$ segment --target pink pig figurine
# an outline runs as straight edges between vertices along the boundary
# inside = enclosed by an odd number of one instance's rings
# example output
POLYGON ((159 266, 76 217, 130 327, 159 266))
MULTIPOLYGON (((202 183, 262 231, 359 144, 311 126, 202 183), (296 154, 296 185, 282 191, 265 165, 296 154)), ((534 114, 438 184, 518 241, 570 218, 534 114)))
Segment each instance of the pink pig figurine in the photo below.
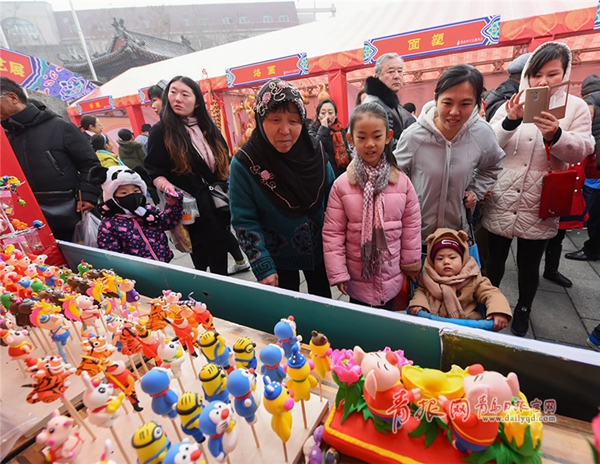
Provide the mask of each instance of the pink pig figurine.
POLYGON ((60 415, 58 409, 52 413, 51 417, 46 426, 36 437, 36 442, 48 446, 43 450, 47 462, 54 463, 72 463, 81 449, 84 441, 78 432, 78 428, 73 427, 74 419, 60 415))

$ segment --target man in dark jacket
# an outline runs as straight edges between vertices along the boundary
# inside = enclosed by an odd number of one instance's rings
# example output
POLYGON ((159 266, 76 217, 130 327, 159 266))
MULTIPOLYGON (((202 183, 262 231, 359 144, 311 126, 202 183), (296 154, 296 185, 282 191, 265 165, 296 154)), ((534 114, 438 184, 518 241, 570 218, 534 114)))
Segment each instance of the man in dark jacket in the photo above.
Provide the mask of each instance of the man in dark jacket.
POLYGON ((49 110, 41 109, 28 102, 25 92, 16 82, 4 77, 0 77, 0 120, 28 182, 55 237, 62 240, 72 240, 76 223, 81 219, 80 212, 93 209, 101 190, 87 182, 88 171, 94 166, 100 165, 97 157, 89 143, 75 125, 62 119, 59 115, 49 110))
POLYGON ((519 56, 508 65, 507 70, 509 74, 509 79, 501 83, 497 88, 490 91, 484 99, 487 106, 486 109, 486 120, 489 122, 500 107, 504 103, 513 95, 518 93, 522 71, 531 53, 527 53, 519 56))
POLYGON ((399 55, 395 53, 387 53, 377 59, 374 71, 374 76, 366 78, 364 90, 367 95, 362 103, 375 102, 381 105, 387 112, 390 125, 394 133, 392 142, 394 147, 402 132, 405 128, 416 122, 416 118, 407 111, 400 103, 397 93, 401 90, 403 83, 403 61, 399 55))

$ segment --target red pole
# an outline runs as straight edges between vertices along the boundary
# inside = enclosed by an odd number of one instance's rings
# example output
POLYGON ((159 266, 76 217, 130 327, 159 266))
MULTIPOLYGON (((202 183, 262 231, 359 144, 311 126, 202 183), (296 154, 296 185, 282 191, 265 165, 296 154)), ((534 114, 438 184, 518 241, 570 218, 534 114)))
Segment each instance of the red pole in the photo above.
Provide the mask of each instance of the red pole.
POLYGON ((328 72, 329 89, 329 93, 332 99, 336 104, 338 111, 338 119, 343 126, 346 127, 348 123, 348 108, 347 85, 346 72, 340 69, 328 72))

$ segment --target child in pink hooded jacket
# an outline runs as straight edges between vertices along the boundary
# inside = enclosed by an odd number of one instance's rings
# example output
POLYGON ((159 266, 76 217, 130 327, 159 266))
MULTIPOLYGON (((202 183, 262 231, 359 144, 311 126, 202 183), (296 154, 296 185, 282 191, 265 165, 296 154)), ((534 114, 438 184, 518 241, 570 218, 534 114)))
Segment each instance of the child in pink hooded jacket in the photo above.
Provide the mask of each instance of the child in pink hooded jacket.
POLYGON ((356 147, 357 155, 345 172, 335 181, 330 194, 323 231, 323 241, 326 269, 330 285, 337 285, 341 292, 350 296, 350 302, 378 308, 392 309, 393 300, 404 285, 405 274, 412 278, 416 277, 421 267, 421 218, 419 202, 409 178, 398 169, 390 145, 393 132, 389 129, 387 115, 381 106, 375 103, 366 103, 357 107, 352 115, 348 135, 349 142, 356 147))

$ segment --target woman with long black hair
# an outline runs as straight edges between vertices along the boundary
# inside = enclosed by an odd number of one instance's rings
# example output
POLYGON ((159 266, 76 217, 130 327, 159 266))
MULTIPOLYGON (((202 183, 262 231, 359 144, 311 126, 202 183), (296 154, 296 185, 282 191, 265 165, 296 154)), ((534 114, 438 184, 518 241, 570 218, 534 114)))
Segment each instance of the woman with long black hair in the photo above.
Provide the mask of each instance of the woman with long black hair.
POLYGON ((229 150, 226 142, 208 113, 200 87, 193 79, 183 76, 176 76, 168 83, 162 98, 162 114, 161 121, 153 126, 149 135, 148 146, 148 155, 145 161, 145 166, 157 189, 162 191, 171 190, 176 186, 191 194, 197 201, 199 215, 193 224, 187 226, 192 244, 191 258, 196 269, 205 270, 209 267, 212 273, 227 275, 227 252, 231 252, 237 262, 244 260, 236 240, 230 229, 229 211, 216 210, 209 188, 213 183, 226 181, 229 175, 229 150))

